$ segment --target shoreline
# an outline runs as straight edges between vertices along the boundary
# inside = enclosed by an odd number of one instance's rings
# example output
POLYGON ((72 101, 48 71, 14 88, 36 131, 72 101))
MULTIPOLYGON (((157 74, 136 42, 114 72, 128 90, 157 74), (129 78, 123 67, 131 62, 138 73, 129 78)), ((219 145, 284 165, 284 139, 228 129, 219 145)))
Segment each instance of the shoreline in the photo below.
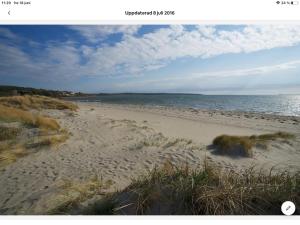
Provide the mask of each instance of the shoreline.
POLYGON ((278 118, 295 120, 300 123, 300 115, 285 115, 272 112, 268 113, 266 112, 250 111, 234 110, 212 109, 198 108, 194 107, 176 106, 153 105, 149 104, 135 104, 109 103, 98 101, 78 101, 68 97, 65 97, 64 100, 74 102, 72 103, 79 104, 84 104, 107 105, 132 108, 140 108, 149 109, 154 108, 175 110, 179 110, 183 111, 188 110, 196 112, 217 113, 221 114, 238 115, 246 115, 254 117, 261 116, 278 118))
MULTIPOLYGON (((263 101, 267 106, 270 102, 265 99, 261 102, 249 102, 250 106, 246 106, 248 99, 244 99, 243 105, 240 101, 236 105, 232 105, 233 102, 228 102, 216 101, 214 105, 205 104, 208 101, 212 101, 213 104, 215 99, 209 99, 215 96, 238 97, 252 97, 256 98, 263 97, 267 97, 286 96, 284 95, 199 95, 200 96, 204 96, 210 98, 202 102, 200 98, 199 103, 195 102, 189 102, 189 98, 185 100, 181 99, 177 101, 173 99, 166 99, 162 97, 161 101, 150 98, 145 97, 145 99, 140 97, 144 95, 164 96, 165 95, 170 96, 175 95, 173 96, 179 95, 178 98, 182 95, 193 95, 197 96, 199 94, 180 94, 178 93, 172 94, 164 93, 166 94, 154 93, 149 94, 141 93, 120 93, 116 94, 102 94, 89 97, 66 97, 62 99, 78 102, 84 102, 119 105, 138 106, 148 107, 177 108, 187 109, 188 108, 196 110, 209 111, 233 112, 237 112, 253 114, 261 114, 279 116, 296 117, 300 118, 300 111, 295 108, 292 108, 288 105, 282 105, 282 99, 277 99, 275 102, 272 98, 271 104, 276 106, 271 107, 262 105, 263 101), (278 107, 286 109, 286 110, 279 110, 278 107), (107 99, 106 97, 102 99, 101 96, 107 96, 107 99), (257 107, 258 111, 252 110, 257 107), (132 96, 129 98, 126 96, 132 96), (116 98, 113 96, 118 96, 116 98), (280 105, 275 105, 278 103, 280 105), (98 99, 97 96, 100 96, 98 99)), ((299 95, 286 95, 296 97, 299 95)), ((240 100, 238 99, 233 99, 234 102, 240 100)), ((259 101, 259 99, 255 101, 259 101)))

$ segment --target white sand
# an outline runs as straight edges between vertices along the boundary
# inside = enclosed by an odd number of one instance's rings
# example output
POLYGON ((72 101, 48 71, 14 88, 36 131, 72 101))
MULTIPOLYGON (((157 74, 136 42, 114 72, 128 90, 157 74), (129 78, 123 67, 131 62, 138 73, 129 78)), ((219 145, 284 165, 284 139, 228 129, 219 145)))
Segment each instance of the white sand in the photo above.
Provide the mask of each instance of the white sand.
POLYGON ((55 189, 57 183, 64 179, 74 180, 83 182, 96 174, 106 180, 112 180, 113 184, 108 191, 118 190, 125 187, 135 178, 156 166, 161 166, 167 159, 179 166, 187 163, 192 167, 201 166, 205 158, 213 164, 222 168, 238 170, 254 165, 258 168, 268 169, 274 166, 279 170, 299 171, 300 163, 300 118, 274 116, 258 114, 224 112, 212 111, 199 111, 191 109, 180 109, 161 107, 147 107, 114 105, 94 103, 79 103, 80 109, 73 118, 67 112, 51 111, 45 112, 58 119, 62 126, 70 131, 72 135, 65 143, 51 149, 43 149, 36 153, 20 159, 16 162, 0 170, 0 213, 6 214, 15 213, 19 214, 42 213, 44 209, 39 200, 55 189), (296 134, 296 140, 283 142, 272 142, 268 150, 254 149, 254 158, 234 158, 227 156, 216 155, 208 148, 214 138, 221 134, 246 135, 268 133, 278 131, 286 131, 296 134))

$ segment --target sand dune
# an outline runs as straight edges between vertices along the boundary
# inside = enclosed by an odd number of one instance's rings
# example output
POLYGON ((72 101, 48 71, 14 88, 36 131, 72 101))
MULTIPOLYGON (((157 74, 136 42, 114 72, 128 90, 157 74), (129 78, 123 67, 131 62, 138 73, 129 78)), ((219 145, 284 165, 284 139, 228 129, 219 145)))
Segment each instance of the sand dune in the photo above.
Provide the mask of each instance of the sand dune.
POLYGON ((62 181, 66 179, 82 183, 88 180, 96 174, 111 185, 103 189, 104 193, 121 189, 127 186, 132 179, 162 164, 167 160, 179 166, 187 163, 191 167, 202 166, 204 159, 216 166, 226 169, 238 170, 252 166, 268 169, 274 166, 279 170, 299 171, 300 163, 300 119, 295 117, 286 117, 257 114, 224 112, 218 111, 203 111, 191 109, 181 109, 161 107, 150 107, 128 106, 88 103, 79 103, 80 110, 73 116, 66 112, 51 110, 45 111, 45 113, 57 118, 62 127, 66 128, 72 135, 65 143, 47 150, 41 150, 36 153, 20 159, 16 162, 0 170, 0 214, 45 214, 50 207, 47 201, 57 189, 62 181), (243 135, 248 135, 268 133, 282 131, 290 132, 296 135, 296 139, 287 141, 275 141, 271 143, 268 150, 260 149, 254 149, 254 158, 231 157, 215 154, 210 145, 215 137, 222 134, 243 135))

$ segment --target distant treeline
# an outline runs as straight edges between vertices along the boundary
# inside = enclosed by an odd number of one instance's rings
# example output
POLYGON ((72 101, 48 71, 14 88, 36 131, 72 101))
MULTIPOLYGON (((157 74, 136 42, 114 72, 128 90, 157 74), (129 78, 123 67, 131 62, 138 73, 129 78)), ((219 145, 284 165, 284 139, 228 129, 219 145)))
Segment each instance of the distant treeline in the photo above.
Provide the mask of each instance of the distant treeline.
POLYGON ((6 96, 25 95, 40 95, 44 96, 60 98, 58 97, 78 96, 84 96, 89 95, 80 92, 62 91, 52 90, 40 89, 24 87, 10 86, 1 86, 0 84, 0 96, 6 96))

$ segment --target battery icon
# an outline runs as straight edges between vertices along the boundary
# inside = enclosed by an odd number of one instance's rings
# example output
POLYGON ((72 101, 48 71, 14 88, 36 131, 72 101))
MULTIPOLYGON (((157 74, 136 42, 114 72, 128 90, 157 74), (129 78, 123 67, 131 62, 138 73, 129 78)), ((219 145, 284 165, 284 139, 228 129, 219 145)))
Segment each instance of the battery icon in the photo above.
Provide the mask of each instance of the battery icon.
POLYGON ((297 1, 291 1, 291 5, 298 5, 300 3, 297 1))

